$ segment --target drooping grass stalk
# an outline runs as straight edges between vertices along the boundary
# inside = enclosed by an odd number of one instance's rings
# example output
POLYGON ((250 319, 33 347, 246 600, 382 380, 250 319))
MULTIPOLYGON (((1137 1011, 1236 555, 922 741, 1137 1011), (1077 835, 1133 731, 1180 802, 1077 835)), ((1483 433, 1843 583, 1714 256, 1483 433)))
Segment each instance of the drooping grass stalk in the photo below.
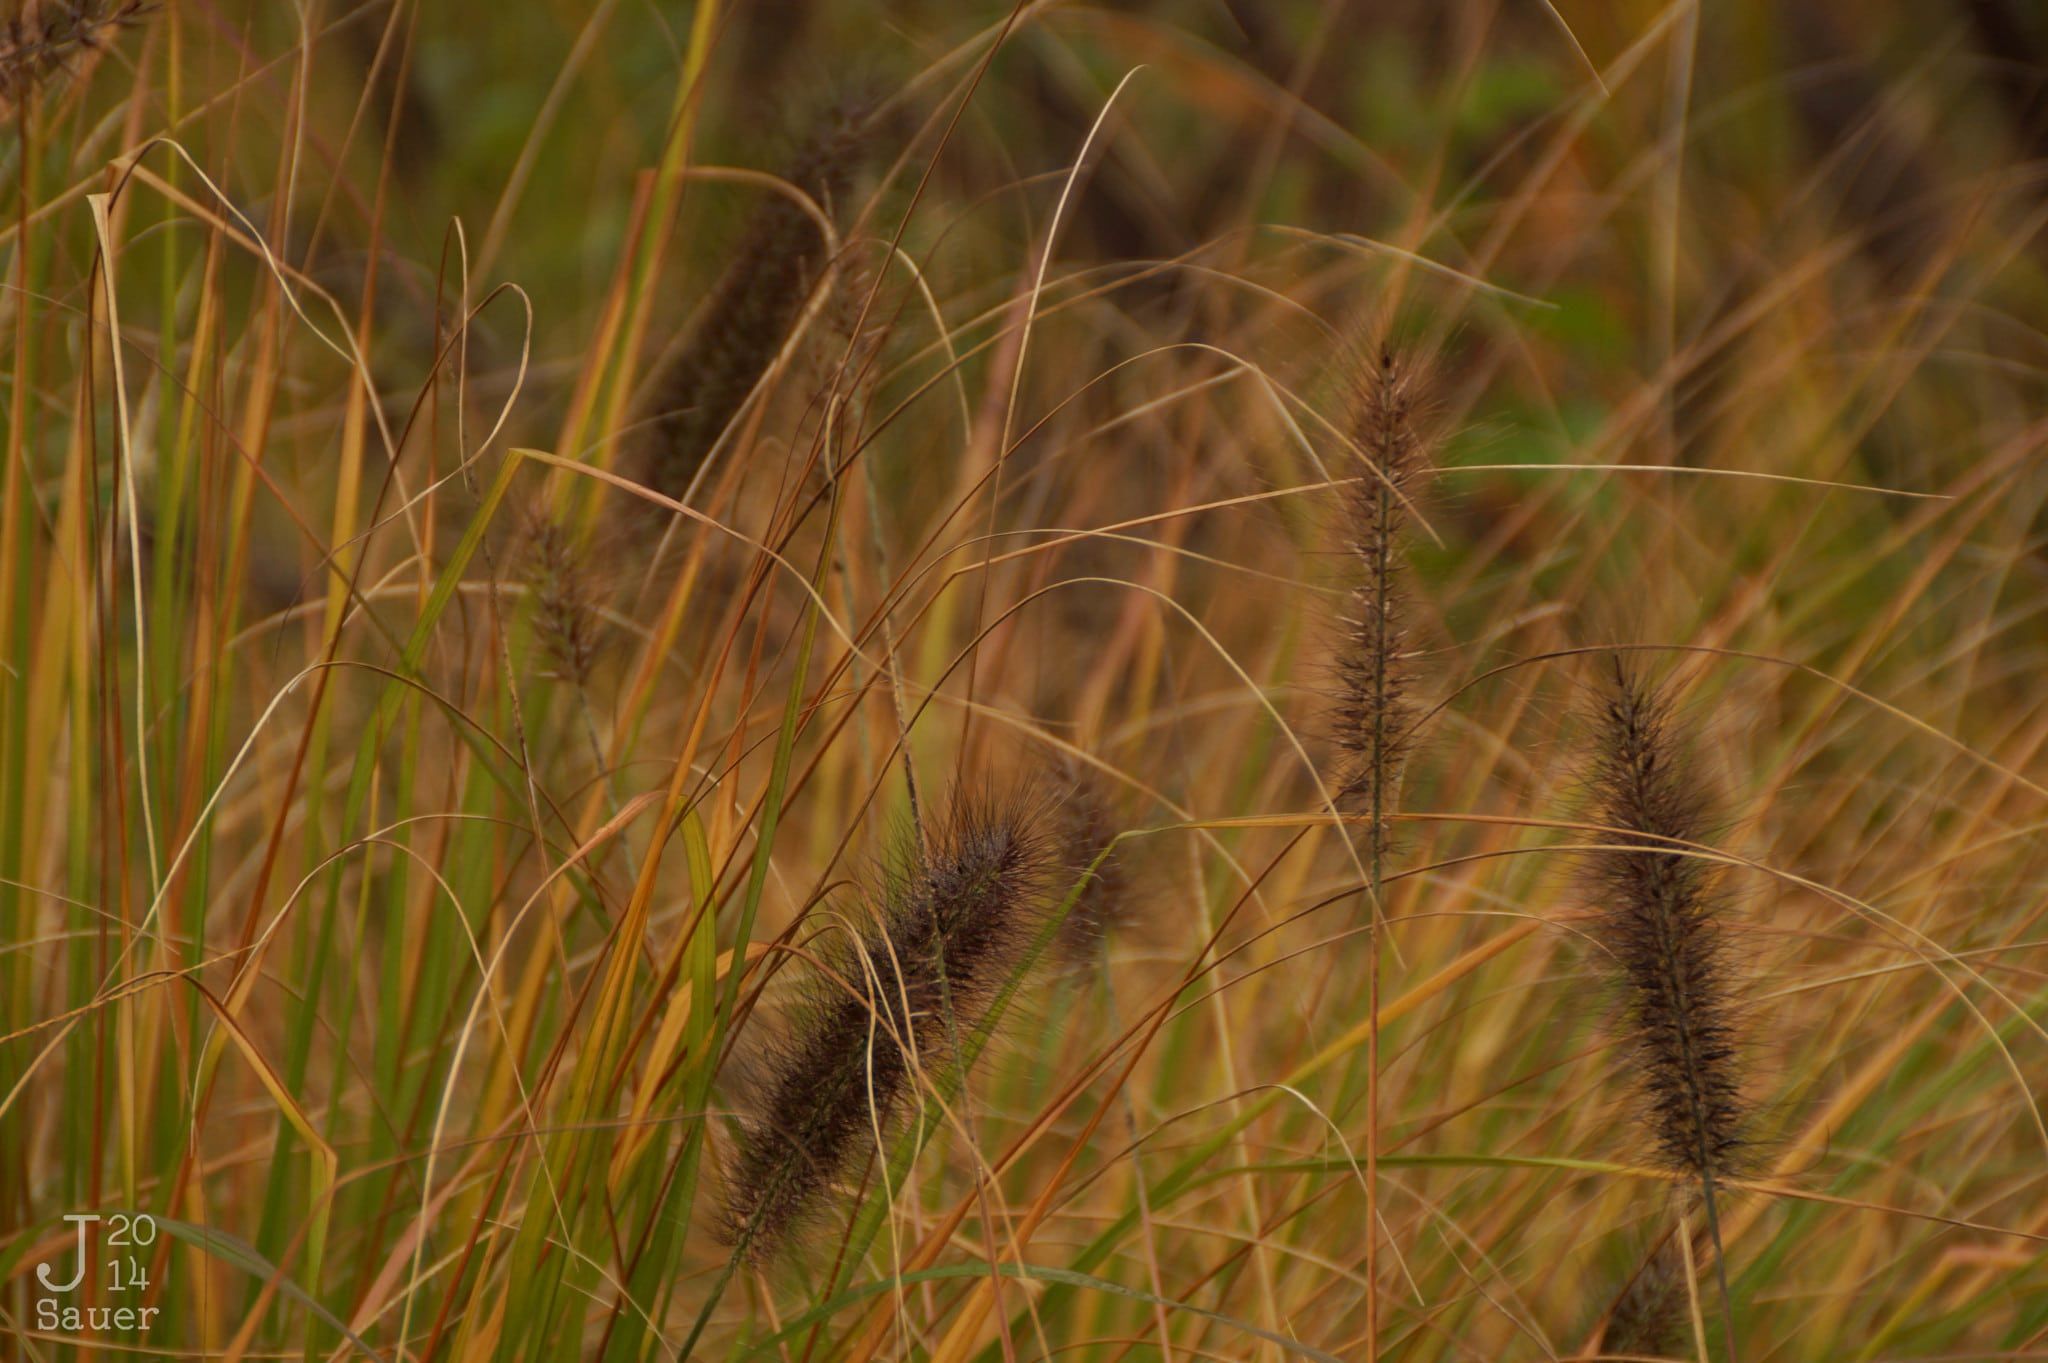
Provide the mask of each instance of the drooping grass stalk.
POLYGON ((1595 817, 1616 845, 1590 854, 1587 866, 1599 899, 1596 929, 1620 993, 1620 1022, 1640 1103, 1642 1126, 1659 1160, 1698 1179, 1708 1237, 1714 1246, 1726 1355, 1736 1358, 1735 1330, 1718 1211, 1719 1193, 1745 1144, 1736 1001, 1722 924, 1724 908, 1713 864, 1696 851, 1707 831, 1708 795, 1674 719, 1671 699, 1616 658, 1602 698, 1591 782, 1595 817))
MULTIPOLYGON (((1031 942, 1022 951, 1008 979, 970 1021, 950 1062, 927 1071, 936 1100, 899 1134, 882 1165, 882 1188, 901 1187, 912 1163, 944 1120, 939 1110, 949 1106, 981 1053, 994 1041, 1019 993, 1043 960, 1065 954, 1069 940, 1068 918, 1078 910, 1096 875, 1119 854, 1119 838, 1113 838, 1098 849, 1091 860, 1076 868, 1062 898, 1042 919, 1031 942)), ((845 1244, 832 1274, 820 1284, 825 1296, 845 1289, 881 1231, 888 1208, 887 1197, 870 1197, 855 1211, 845 1244)))
MULTIPOLYGON (((949 1008, 944 1012, 949 1055, 962 1058, 942 1076, 940 1110, 955 1109, 965 1118, 965 1135, 978 1150, 982 1144, 973 1110, 953 1102, 972 1060, 997 1032, 1010 999, 1044 954, 1069 967, 1090 968, 1105 997, 1112 1030, 1118 1029, 1108 954, 1110 928, 1127 914, 1130 899, 1126 864, 1119 849, 1106 798, 1091 770, 1072 770, 1054 793, 1049 835, 1056 880, 1068 887, 1058 907, 1041 926, 990 1006, 982 1008, 963 1039, 957 1015, 949 1008)), ((997 1305, 1002 1281, 991 1252, 991 1275, 978 1284, 954 1320, 940 1354, 955 1357, 954 1346, 978 1334, 991 1311, 997 1311, 998 1343, 1006 1354, 1014 1353, 1013 1327, 997 1305)), ((985 1242, 993 1248, 1000 1232, 988 1198, 993 1179, 976 1169, 972 1197, 980 1214, 985 1242)), ((1021 1252, 1039 1226, 1043 1210, 1036 1208, 1003 1232, 1021 1252)), ((885 1179, 873 1207, 883 1211, 902 1174, 885 1179)), ((866 1347, 876 1343, 887 1321, 878 1315, 864 1332, 866 1347)), ((1135 1133, 1135 1111, 1127 1088, 1122 1093, 1124 1115, 1135 1133)), ((907 1146, 910 1154, 924 1147, 924 1131, 907 1146)))
POLYGON ((737 1267, 772 1256, 837 1181, 873 1150, 876 1137, 893 1131, 921 1076, 964 1059, 957 1021, 978 1017, 1015 976, 1041 927, 1051 850, 1032 810, 1024 804, 958 791, 922 840, 910 840, 884 881, 876 923, 854 947, 828 952, 827 980, 800 1006, 788 1036, 769 1059, 765 1098, 747 1133, 730 1179, 726 1218, 732 1252, 683 1348, 687 1355, 737 1267))
MULTIPOLYGON (((825 274, 831 243, 810 207, 778 192, 766 194, 743 226, 737 248, 698 313, 682 347, 657 377, 644 475, 652 488, 676 500, 687 500, 711 452, 780 355, 792 329, 825 274)), ((812 129, 784 176, 825 213, 845 197, 861 155, 865 131, 858 113, 834 108, 812 129)))
POLYGON ((756 1259, 771 1253, 859 1149, 872 1124, 886 1130, 920 1069, 958 1055, 958 1037, 947 1035, 945 1013, 970 1015, 1001 985, 1031 937, 1049 864, 1049 845, 1027 809, 996 806, 988 797, 956 794, 921 850, 909 850, 890 874, 879 924, 834 963, 840 983, 804 1011, 774 1062, 769 1094, 734 1173, 731 1212, 734 1246, 756 1259))

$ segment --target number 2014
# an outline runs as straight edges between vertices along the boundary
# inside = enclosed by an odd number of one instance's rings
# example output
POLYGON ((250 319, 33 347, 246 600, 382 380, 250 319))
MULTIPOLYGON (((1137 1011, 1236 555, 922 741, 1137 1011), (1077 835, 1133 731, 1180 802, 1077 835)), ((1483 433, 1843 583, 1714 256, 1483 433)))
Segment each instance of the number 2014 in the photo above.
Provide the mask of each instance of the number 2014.
POLYGON ((106 1219, 110 1228, 105 1243, 110 1247, 147 1246, 153 1243, 157 1236, 156 1224, 151 1216, 142 1214, 131 1217, 125 1214, 113 1214, 106 1219))

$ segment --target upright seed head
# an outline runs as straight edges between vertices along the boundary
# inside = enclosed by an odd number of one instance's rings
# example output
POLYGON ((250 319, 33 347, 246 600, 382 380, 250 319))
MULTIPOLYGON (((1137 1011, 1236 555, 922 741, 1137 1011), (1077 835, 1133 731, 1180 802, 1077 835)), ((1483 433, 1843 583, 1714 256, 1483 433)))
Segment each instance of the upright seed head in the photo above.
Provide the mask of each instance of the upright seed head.
POLYGON ((1390 814, 1402 764, 1412 744, 1415 710, 1408 694, 1414 677, 1408 648, 1404 540, 1414 492, 1428 461, 1428 441, 1420 411, 1420 382, 1411 364, 1384 350, 1358 384, 1351 426, 1355 478, 1347 498, 1347 548, 1356 581, 1339 668, 1340 698, 1335 718, 1336 740, 1346 757, 1335 795, 1341 809, 1370 819, 1368 835, 1374 856, 1386 850, 1390 814))
POLYGON ((603 647, 605 629, 599 592, 583 551, 567 528, 542 512, 536 514, 528 529, 524 557, 525 573, 536 602, 534 618, 537 638, 556 676, 580 685, 587 681, 603 647))
POLYGON ((1738 1073, 1739 1047, 1715 867, 1692 848, 1706 835, 1709 797, 1676 732, 1669 699, 1617 662, 1600 705, 1600 733, 1593 771, 1595 816, 1612 846, 1591 856, 1600 939, 1614 962, 1625 1030, 1632 1045, 1635 1074, 1644 1097, 1645 1119, 1658 1153, 1673 1167, 1709 1177, 1724 1172, 1742 1145, 1743 1105, 1738 1073))
POLYGON ((1595 814, 1604 848, 1589 855, 1597 900, 1596 934, 1611 962, 1620 998, 1620 1018, 1652 1152, 1664 1163, 1697 1179, 1719 1287, 1723 1331, 1729 1359, 1735 1358, 1735 1329, 1717 1208, 1718 1196, 1742 1151, 1745 1118, 1735 1000, 1722 925, 1722 900, 1713 863, 1699 854, 1707 828, 1708 796, 1674 723, 1670 699, 1616 659, 1600 705, 1598 743, 1592 773, 1595 814))

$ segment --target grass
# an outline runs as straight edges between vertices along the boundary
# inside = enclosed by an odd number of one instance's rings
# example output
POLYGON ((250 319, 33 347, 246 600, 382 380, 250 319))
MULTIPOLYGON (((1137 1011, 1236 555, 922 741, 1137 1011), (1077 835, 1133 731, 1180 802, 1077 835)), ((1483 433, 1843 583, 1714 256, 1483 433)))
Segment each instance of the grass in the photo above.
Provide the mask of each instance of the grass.
POLYGON ((930 1359, 2021 1359, 2048 1351, 2048 989, 2040 966, 2048 795, 2044 562, 2042 27, 2024 6, 1272 5, 451 4, 35 1, 0 31, 0 399, 0 1357, 930 1359), (1711 975, 1716 1101, 1742 1117, 1739 1139, 1685 1115, 1698 1086, 1653 1009, 1711 975), (1683 745, 1617 745, 1599 718, 1619 676, 1683 745), (1643 885, 1712 890, 1674 913, 1624 902, 1643 885), (1671 943, 1712 905, 1711 971, 1671 943), (1387 435, 1420 374, 1428 434, 1387 435))

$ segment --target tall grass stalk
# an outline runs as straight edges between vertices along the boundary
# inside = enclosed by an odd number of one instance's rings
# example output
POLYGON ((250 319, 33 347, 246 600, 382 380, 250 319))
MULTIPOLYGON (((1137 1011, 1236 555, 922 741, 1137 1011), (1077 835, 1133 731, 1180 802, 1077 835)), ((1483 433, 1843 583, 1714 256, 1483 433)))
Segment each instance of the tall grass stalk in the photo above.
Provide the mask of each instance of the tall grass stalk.
POLYGON ((919 1360, 1781 1358, 2023 1358, 2048 1343, 2041 939, 2048 710, 2032 680, 2044 655, 2039 130, 2025 87, 2048 38, 2022 5, 1628 7, 1057 5, 332 5, 22 0, 0 31, 0 1357, 919 1360), (1032 787, 1034 888, 983 952, 921 920, 976 782, 1008 810, 1032 787), (861 117, 791 130, 846 89, 874 91, 861 117), (1401 319, 1389 350, 1347 351, 1356 319, 1401 319), (1588 712, 1584 669, 1625 657, 1588 712))

